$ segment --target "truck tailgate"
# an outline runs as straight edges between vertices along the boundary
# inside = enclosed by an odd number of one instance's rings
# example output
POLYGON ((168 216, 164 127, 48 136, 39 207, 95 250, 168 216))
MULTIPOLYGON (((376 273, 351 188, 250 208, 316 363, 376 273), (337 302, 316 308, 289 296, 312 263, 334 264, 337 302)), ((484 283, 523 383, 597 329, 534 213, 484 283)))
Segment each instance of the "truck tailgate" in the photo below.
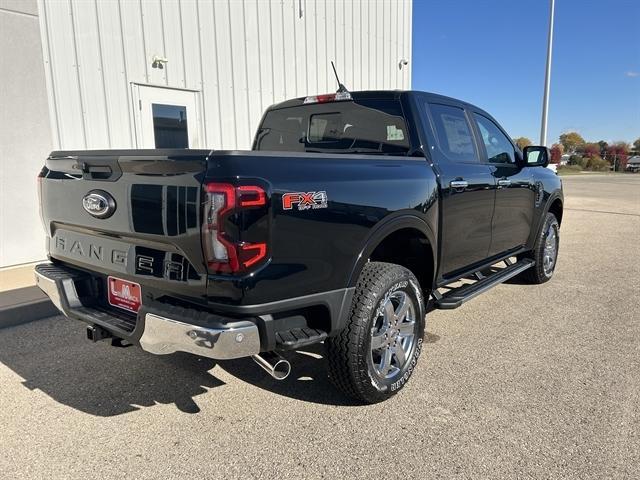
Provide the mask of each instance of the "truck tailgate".
POLYGON ((113 276, 141 284, 144 297, 152 298, 167 289, 167 282, 171 282, 171 291, 192 298, 206 296, 206 269, 201 246, 200 221, 201 186, 209 151, 201 150, 137 150, 112 151, 52 152, 40 176, 41 214, 46 233, 50 258, 98 273, 101 277, 113 276))

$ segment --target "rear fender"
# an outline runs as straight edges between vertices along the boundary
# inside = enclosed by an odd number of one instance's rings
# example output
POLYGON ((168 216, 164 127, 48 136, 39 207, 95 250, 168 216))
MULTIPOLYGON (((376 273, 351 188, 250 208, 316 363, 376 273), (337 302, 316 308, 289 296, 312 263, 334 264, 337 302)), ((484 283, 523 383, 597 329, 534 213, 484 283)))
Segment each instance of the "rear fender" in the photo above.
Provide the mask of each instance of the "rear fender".
MULTIPOLYGON (((434 265, 434 275, 438 268, 435 268, 436 256, 436 251, 433 249, 436 244, 436 237, 431 227, 424 220, 414 215, 404 214, 382 222, 375 227, 365 241, 358 255, 353 267, 349 278, 348 287, 355 287, 361 272, 371 255, 379 244, 387 237, 394 232, 403 229, 414 229, 424 234, 428 241, 434 265)), ((432 283, 434 278, 431 278, 432 283)))

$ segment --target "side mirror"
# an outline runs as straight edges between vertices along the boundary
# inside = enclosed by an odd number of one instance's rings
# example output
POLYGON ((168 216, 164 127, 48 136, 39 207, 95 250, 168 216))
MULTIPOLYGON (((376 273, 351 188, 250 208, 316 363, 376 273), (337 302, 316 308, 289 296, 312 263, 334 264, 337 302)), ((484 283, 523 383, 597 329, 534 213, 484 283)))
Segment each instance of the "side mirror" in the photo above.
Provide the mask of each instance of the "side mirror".
POLYGON ((549 163, 550 156, 550 152, 548 148, 543 146, 528 146, 524 148, 524 166, 541 166, 546 167, 549 163))

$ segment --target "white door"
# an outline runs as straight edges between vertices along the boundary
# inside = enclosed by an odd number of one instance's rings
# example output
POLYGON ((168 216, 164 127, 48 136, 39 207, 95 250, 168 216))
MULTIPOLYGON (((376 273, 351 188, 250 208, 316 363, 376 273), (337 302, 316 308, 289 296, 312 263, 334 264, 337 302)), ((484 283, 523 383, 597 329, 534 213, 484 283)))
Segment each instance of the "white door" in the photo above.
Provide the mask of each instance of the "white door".
POLYGON ((132 93, 136 132, 136 148, 200 148, 204 146, 200 111, 199 92, 191 90, 178 89, 136 84, 132 84, 132 93))

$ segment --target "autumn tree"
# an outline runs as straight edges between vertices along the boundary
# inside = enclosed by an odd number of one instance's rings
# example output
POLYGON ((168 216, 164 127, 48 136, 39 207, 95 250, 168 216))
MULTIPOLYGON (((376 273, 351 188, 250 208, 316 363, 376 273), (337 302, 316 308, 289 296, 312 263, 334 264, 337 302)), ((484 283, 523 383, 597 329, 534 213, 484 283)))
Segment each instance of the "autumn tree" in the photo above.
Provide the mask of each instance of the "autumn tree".
POLYGON ((609 146, 607 152, 608 156, 608 160, 613 164, 616 171, 623 171, 626 167, 628 159, 629 145, 624 142, 617 142, 609 146))
POLYGON ((560 135, 559 139, 564 148, 566 153, 575 153, 578 148, 585 143, 584 139, 581 135, 576 132, 568 132, 560 135))
POLYGON ((555 164, 559 164, 564 151, 563 145, 557 143, 553 144, 550 150, 551 156, 550 163, 555 164))
POLYGON ((585 157, 592 158, 599 157, 600 155, 600 145, 597 143, 585 143, 580 149, 582 153, 585 157))
POLYGON ((532 141, 529 138, 525 137, 519 137, 513 140, 515 141, 515 142, 522 151, 526 147, 532 145, 532 141))

